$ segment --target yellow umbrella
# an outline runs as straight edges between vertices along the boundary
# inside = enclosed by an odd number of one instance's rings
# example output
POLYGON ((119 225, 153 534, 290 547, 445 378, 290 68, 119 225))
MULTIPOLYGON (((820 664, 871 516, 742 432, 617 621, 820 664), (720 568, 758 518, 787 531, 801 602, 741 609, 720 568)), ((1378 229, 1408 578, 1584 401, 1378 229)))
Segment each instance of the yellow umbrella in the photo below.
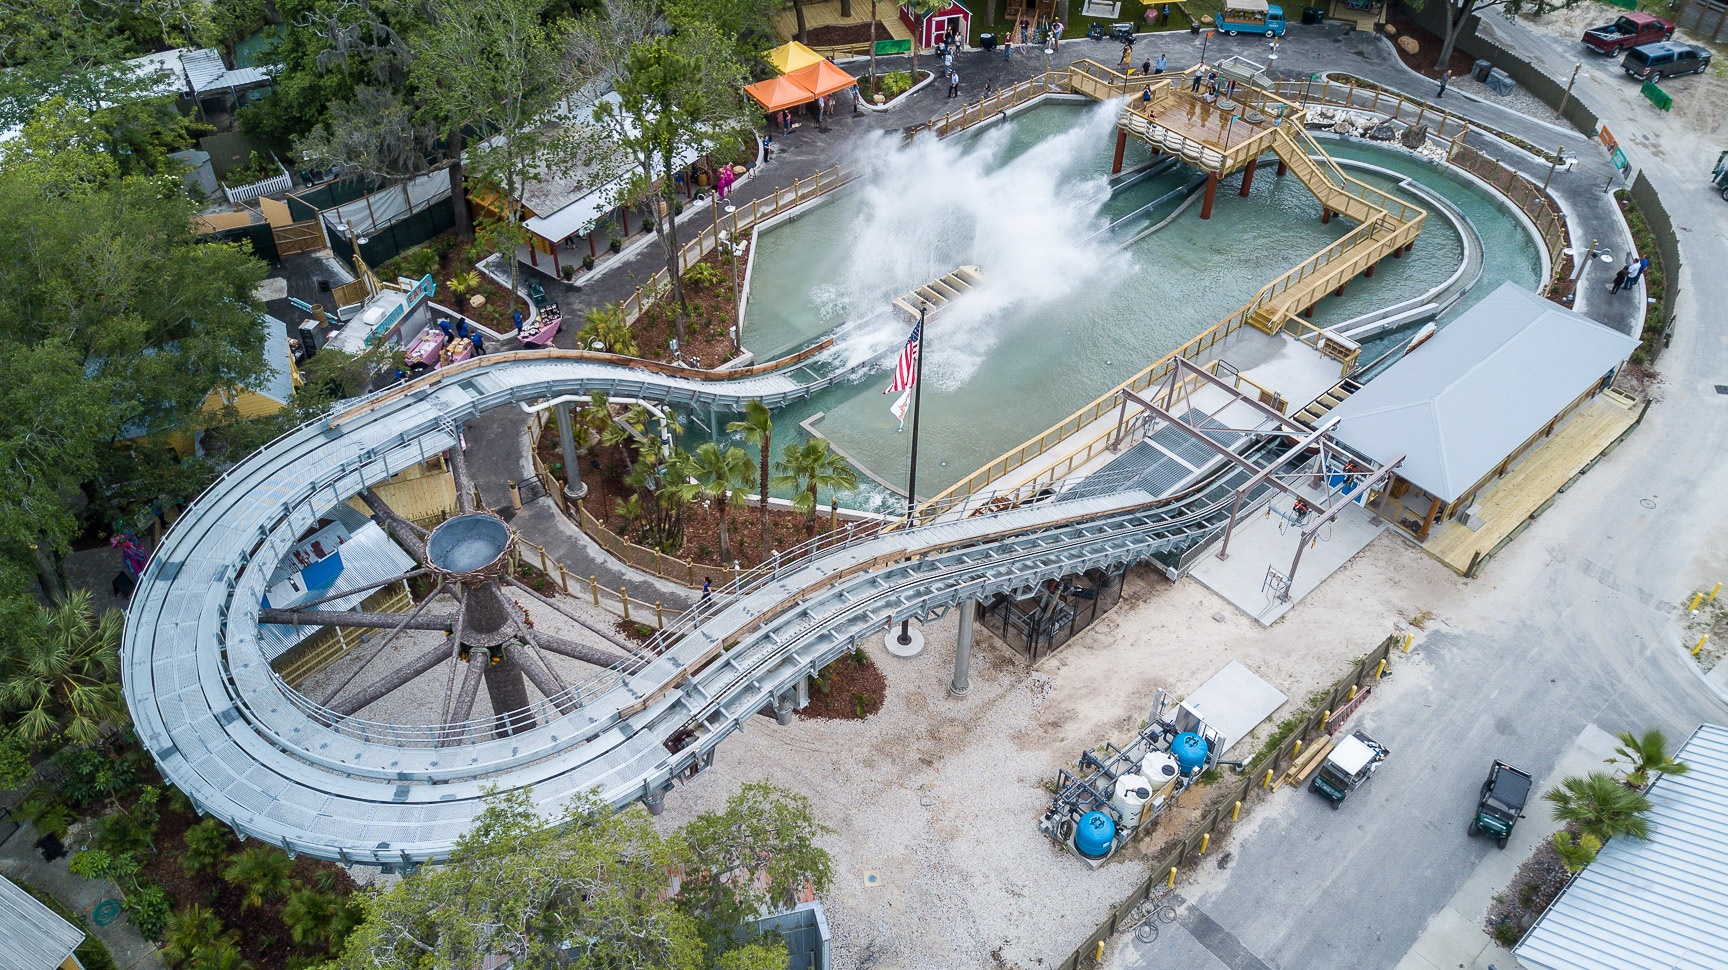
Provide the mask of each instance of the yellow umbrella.
POLYGON ((767 52, 765 56, 773 68, 783 75, 825 60, 822 56, 799 42, 793 41, 767 52))

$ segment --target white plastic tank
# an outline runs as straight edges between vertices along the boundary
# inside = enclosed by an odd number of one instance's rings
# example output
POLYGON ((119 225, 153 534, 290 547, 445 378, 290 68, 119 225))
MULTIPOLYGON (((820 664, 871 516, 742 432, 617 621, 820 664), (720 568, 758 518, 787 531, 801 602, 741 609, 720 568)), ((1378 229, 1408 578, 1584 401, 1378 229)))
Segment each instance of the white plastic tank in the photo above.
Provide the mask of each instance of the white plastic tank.
POLYGON ((1166 751, 1151 751, 1144 758, 1138 768, 1138 773, 1146 779, 1155 787, 1161 787, 1167 781, 1176 777, 1179 771, 1177 760, 1166 751))
POLYGON ((1152 786, 1145 777, 1134 774, 1128 774, 1117 778, 1111 804, 1122 820, 1122 825, 1131 827, 1139 824, 1143 807, 1151 800, 1153 793, 1152 786))

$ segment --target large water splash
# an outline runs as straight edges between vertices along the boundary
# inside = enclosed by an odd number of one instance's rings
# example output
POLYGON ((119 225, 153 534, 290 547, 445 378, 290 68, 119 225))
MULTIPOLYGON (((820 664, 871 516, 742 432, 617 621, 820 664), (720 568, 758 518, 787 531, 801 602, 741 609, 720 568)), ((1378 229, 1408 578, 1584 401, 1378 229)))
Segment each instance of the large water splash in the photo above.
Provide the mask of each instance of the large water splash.
POLYGON ((1119 107, 1103 104, 1085 112, 1083 123, 1014 153, 1008 126, 999 126, 975 138, 943 141, 927 137, 902 150, 893 136, 883 135, 862 146, 860 162, 868 171, 857 190, 862 210, 849 239, 851 254, 844 277, 813 288, 824 315, 842 328, 842 341, 855 353, 872 353, 905 338, 905 324, 882 312, 892 299, 966 264, 980 266, 987 281, 944 311, 933 327, 924 378, 934 387, 955 387, 973 375, 1004 336, 1003 327, 1040 326, 1042 308, 1056 309, 1082 288, 1101 285, 1130 268, 1132 258, 1097 233, 1105 222, 1099 210, 1110 194, 1106 177, 1078 177, 1079 160, 1107 144, 1119 107))

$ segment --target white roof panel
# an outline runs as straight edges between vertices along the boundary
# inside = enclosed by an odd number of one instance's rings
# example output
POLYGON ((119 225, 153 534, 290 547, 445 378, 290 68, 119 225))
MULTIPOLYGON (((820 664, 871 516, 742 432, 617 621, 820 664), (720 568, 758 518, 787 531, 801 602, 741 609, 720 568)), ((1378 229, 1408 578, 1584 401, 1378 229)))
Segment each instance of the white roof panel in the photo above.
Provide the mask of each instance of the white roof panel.
POLYGON ((0 970, 55 970, 84 939, 85 934, 6 878, 0 876, 0 938, 6 945, 0 947, 0 970))
POLYGON ((1375 751, 1365 743, 1352 734, 1342 738, 1327 756, 1327 760, 1335 765, 1348 775, 1354 775, 1369 763, 1375 755, 1375 751))
POLYGON ((1676 755, 1690 766, 1688 774, 1662 777, 1650 788, 1650 839, 1646 843, 1627 837, 1610 840, 1596 859, 1573 880, 1513 950, 1525 970, 1624 970, 1641 966, 1666 970, 1720 970, 1728 961, 1728 833, 1728 726, 1701 725, 1676 755))
POLYGON ((1622 364, 1638 345, 1638 339, 1620 333, 1508 281, 1329 413, 1338 419, 1337 437, 1351 447, 1381 462, 1406 455, 1398 475, 1447 502, 1455 501, 1574 400, 1622 364))

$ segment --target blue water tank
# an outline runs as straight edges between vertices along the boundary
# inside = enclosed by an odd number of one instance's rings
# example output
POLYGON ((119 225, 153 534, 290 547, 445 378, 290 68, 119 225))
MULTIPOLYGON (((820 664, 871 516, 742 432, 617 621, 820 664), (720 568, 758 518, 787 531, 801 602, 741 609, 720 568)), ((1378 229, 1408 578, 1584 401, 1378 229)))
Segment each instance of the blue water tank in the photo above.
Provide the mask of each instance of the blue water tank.
POLYGON ((1094 811, 1085 814, 1080 819, 1074 835, 1074 846, 1081 855, 1096 859, 1108 855, 1113 843, 1115 834, 1115 823, 1109 816, 1101 812, 1094 811))
POLYGON ((1195 732, 1184 732, 1177 735, 1171 743, 1170 752, 1176 759, 1179 769, 1185 774, 1189 774, 1202 768, 1206 763, 1208 752, 1207 742, 1195 732))

